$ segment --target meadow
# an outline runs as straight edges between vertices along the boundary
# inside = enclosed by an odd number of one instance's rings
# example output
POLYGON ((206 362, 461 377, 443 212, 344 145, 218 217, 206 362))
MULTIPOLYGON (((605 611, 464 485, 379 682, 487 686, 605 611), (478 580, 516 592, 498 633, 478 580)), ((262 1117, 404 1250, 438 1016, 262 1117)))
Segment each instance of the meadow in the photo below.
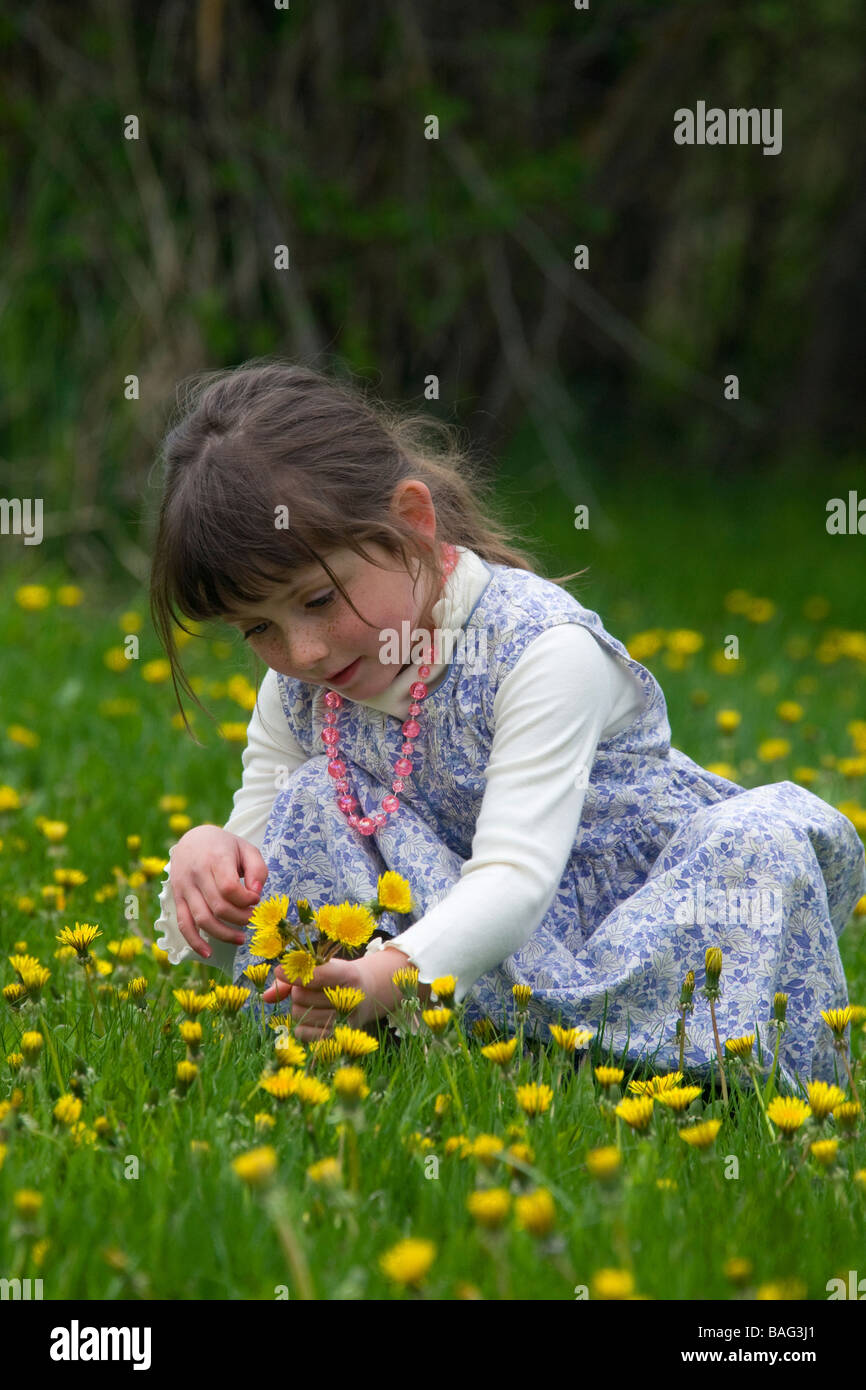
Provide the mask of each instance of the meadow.
MULTIPOLYGON (((330 1049, 299 1045, 237 1006, 225 977, 199 961, 172 969, 150 940, 167 849, 190 825, 227 820, 254 693, 254 671, 240 643, 212 630, 185 642, 183 659, 217 727, 192 706, 200 749, 184 733, 140 588, 69 575, 48 561, 0 574, 0 843, 4 1005, 0 1014, 0 1276, 42 1279, 45 1299, 827 1299, 829 1282, 863 1266, 866 1154, 862 1116, 866 1007, 866 899, 839 940, 854 1011, 839 1026, 839 1097, 815 1092, 799 1112, 748 1085, 745 1063, 726 1052, 727 1106, 713 1086, 631 1072, 577 1030, 524 1045, 521 1000, 487 1036, 462 1028, 459 1007, 395 1034, 384 1028, 330 1049), (99 928, 91 944, 64 933, 79 923, 99 928)), ((862 589, 858 537, 827 537, 819 512, 833 485, 822 477, 811 498, 784 492, 719 497, 698 485, 660 506, 658 478, 632 482, 617 537, 604 544, 571 529, 569 515, 533 483, 534 526, 546 537, 552 575, 592 562, 592 577, 572 589, 659 679, 666 693, 675 747, 746 786, 791 778, 843 810, 866 835, 866 633, 856 623, 862 589), (740 660, 724 658, 725 636, 740 636, 740 660)), ((503 495, 518 508, 525 479, 518 468, 503 473, 503 495)), ((693 1004, 706 1010, 701 959, 693 1004)))

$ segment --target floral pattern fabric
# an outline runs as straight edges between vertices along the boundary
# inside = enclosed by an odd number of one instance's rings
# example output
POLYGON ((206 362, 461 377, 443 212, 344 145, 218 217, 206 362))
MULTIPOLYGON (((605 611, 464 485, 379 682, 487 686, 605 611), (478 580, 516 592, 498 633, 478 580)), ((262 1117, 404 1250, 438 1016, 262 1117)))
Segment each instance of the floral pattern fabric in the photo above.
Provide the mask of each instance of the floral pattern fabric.
MULTIPOLYGON (((549 1023, 590 1026, 614 1058, 642 1059, 661 1071, 677 1067, 677 1003, 685 971, 696 972, 695 1010, 687 1019, 685 1065, 702 1070, 716 1056, 709 1007, 701 995, 706 947, 721 946, 724 964, 716 1015, 721 1039, 756 1031, 772 1052, 773 1034, 767 1027, 777 990, 790 996, 778 1067, 786 1085, 837 1076, 832 1036, 819 1011, 848 1003, 837 939, 866 884, 864 847, 851 820, 809 791, 787 780, 748 790, 699 766, 672 744, 665 697, 657 679, 605 630, 599 617, 558 585, 524 570, 489 564, 490 579, 466 620, 464 654, 486 649, 486 662, 455 658, 440 685, 424 699, 424 719, 399 810, 374 836, 362 837, 338 810, 323 748, 324 689, 281 676, 278 684, 289 728, 309 756, 275 798, 261 850, 269 871, 266 893, 308 899, 311 905, 373 898, 380 873, 394 869, 410 882, 415 910, 410 917, 382 916, 379 927, 393 937, 448 895, 470 854, 494 732, 493 703, 498 687, 532 640, 556 623, 580 623, 635 673, 645 689, 645 706, 627 728, 600 741, 588 777, 584 806, 571 854, 550 907, 523 947, 475 982, 465 1001, 467 1026, 484 1015, 513 1032, 513 983, 528 984, 532 991, 525 1033, 549 1040, 549 1023)), ((376 810, 390 785, 403 736, 400 719, 345 698, 340 714, 340 752, 364 811, 376 810)), ((235 954, 236 981, 250 961, 248 943, 235 954)))

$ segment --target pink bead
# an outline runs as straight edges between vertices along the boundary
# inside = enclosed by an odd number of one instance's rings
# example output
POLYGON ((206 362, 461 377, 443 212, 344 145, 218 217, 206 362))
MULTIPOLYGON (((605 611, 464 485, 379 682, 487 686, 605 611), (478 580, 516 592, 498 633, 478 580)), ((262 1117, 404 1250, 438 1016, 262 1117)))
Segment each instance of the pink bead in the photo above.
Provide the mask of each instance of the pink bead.
POLYGON ((376 828, 373 821, 370 817, 366 816, 359 819, 356 827, 360 833, 366 836, 374 833, 376 828))
POLYGON ((331 776, 335 778, 344 777, 346 772, 346 765, 342 760, 336 759, 331 759, 328 764, 328 771, 331 776))
POLYGON ((329 709, 327 709, 323 717, 324 723, 327 725, 332 725, 336 724, 338 717, 337 712, 329 709))
POLYGON ((418 702, 413 702, 409 707, 408 713, 412 716, 416 716, 421 713, 421 706, 418 702))
POLYGON ((404 755, 409 756, 414 752, 414 743, 407 741, 401 745, 401 751, 404 755))
POLYGON ((419 667, 418 674, 421 680, 426 680, 430 675, 431 671, 431 667, 425 664, 419 667))
POLYGON ((330 709, 337 710, 341 708, 343 701, 341 695, 337 692, 328 690, 324 697, 324 704, 330 709))
POLYGON ((413 764, 405 758, 400 758, 395 764, 395 771, 402 777, 410 775, 413 770, 413 764))
POLYGON ((407 719, 402 725, 402 733, 408 738, 416 738, 420 732, 420 726, 415 719, 407 719))
POLYGON ((382 805, 383 810, 390 814, 397 811, 400 803, 396 796, 388 794, 383 798, 382 805))
POLYGON ((423 699, 428 693, 427 687, 422 681, 416 681, 410 687, 410 693, 415 701, 423 699))
POLYGON ((373 822, 377 828, 383 828, 387 823, 389 817, 381 812, 377 812, 372 817, 373 822))
POLYGON ((327 745, 331 745, 339 743, 339 732, 335 729, 326 727, 321 734, 321 740, 327 745))
POLYGON ((335 792, 342 794, 348 793, 351 790, 349 782, 347 778, 340 778, 335 781, 335 792))
POLYGON ((357 828, 359 823, 360 818, 354 813, 350 813, 347 817, 348 824, 354 828, 357 828))
POLYGON ((392 782, 392 790, 397 793, 402 792, 404 788, 404 784, 403 780, 399 778, 395 778, 392 782))
POLYGON ((341 811, 345 814, 347 814, 354 810, 359 803, 355 797, 349 794, 345 794, 338 797, 337 803, 341 811))

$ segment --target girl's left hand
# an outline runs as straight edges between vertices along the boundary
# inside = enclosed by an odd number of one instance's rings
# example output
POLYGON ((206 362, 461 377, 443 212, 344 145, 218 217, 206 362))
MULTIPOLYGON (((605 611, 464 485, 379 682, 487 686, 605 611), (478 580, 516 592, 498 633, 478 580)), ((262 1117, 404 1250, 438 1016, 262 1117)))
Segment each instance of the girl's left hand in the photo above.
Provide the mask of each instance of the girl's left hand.
MULTIPOLYGON (((385 1013, 385 1005, 376 998, 377 976, 371 960, 363 958, 356 960, 333 959, 317 967, 307 985, 287 982, 282 966, 275 969, 275 983, 264 992, 262 998, 266 1002, 282 999, 291 994, 294 1034, 301 1043, 311 1041, 330 1035, 336 1022, 336 1012, 324 993, 324 989, 336 986, 360 988, 366 997, 348 1017, 348 1026, 361 1027, 385 1013)), ((398 963, 393 961, 392 968, 396 970, 398 963)))

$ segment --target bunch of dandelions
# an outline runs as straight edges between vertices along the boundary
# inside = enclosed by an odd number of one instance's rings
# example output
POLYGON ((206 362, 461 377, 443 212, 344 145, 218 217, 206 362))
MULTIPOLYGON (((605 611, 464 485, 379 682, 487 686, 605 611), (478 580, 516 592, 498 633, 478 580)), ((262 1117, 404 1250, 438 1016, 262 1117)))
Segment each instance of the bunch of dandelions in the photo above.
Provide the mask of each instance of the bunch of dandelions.
POLYGON ((715 1012, 715 1002, 721 997, 720 978, 722 967, 722 952, 720 947, 709 947, 705 954, 705 963, 706 983, 701 992, 709 1001, 716 1051, 719 1065, 723 1105, 728 1105, 728 1095, 722 1049, 715 1012))

